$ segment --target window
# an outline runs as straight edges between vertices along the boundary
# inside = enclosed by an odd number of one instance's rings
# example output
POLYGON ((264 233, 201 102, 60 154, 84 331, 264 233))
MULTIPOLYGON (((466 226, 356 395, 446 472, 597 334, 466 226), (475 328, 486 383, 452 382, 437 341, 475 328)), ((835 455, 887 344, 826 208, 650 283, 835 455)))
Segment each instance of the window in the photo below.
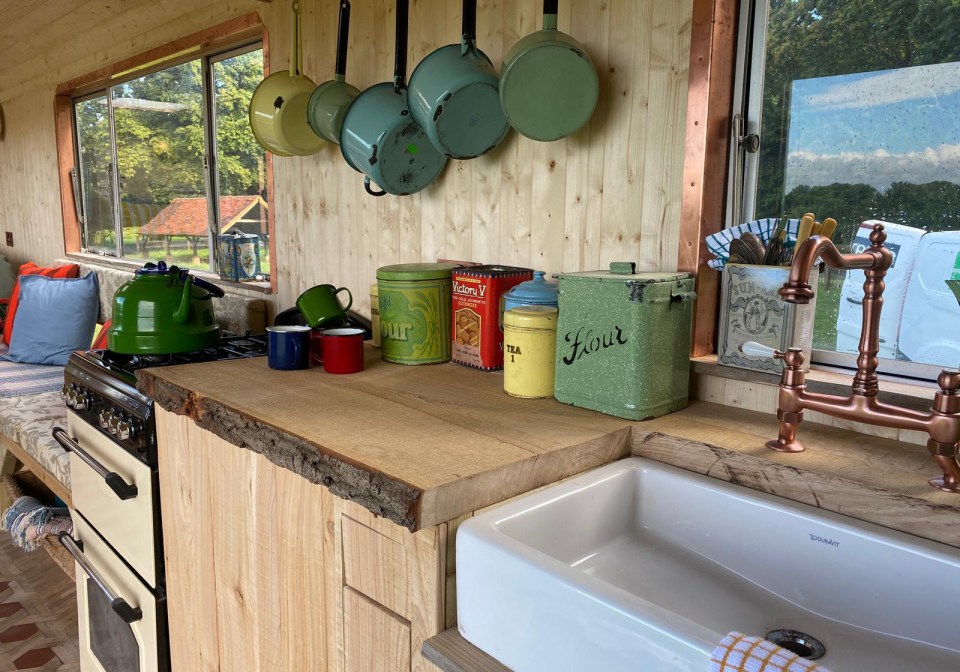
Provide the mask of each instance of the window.
MULTIPOLYGON (((875 219, 889 222, 887 241, 897 258, 888 274, 881 328, 881 370, 928 378, 933 365, 955 367, 960 360, 960 305, 945 281, 960 279, 960 45, 955 31, 960 22, 960 2, 947 0, 756 0, 742 4, 739 79, 734 107, 745 119, 742 135, 759 135, 759 150, 751 153, 749 143, 735 143, 728 223, 814 212, 819 220, 831 216, 840 223, 833 240, 844 253, 865 243, 867 230, 860 227, 862 221, 875 219)), ((860 330, 863 271, 822 273, 817 298, 814 362, 853 366, 860 330)))
POLYGON ((263 76, 263 51, 259 43, 203 56, 147 74, 113 81, 108 88, 73 99, 77 171, 76 193, 83 251, 141 261, 162 259, 182 267, 217 271, 217 235, 234 231, 260 235, 261 271, 269 273, 270 265, 267 222, 266 157, 250 131, 247 112, 250 97, 263 76))

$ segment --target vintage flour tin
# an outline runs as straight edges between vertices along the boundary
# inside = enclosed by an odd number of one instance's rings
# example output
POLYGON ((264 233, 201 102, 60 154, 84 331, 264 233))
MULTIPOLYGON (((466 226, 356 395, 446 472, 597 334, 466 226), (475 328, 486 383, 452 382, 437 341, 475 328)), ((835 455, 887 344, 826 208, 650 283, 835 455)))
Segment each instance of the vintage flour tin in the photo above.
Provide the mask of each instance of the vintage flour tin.
POLYGON ((381 348, 380 318, 379 305, 379 285, 375 283, 370 286, 371 316, 372 345, 377 348, 381 348))
POLYGON ((218 269, 221 279, 236 282, 255 280, 261 272, 260 261, 260 237, 255 234, 246 234, 235 231, 218 235, 219 258, 218 269))
MULTIPOLYGON (((807 304, 793 304, 785 302, 777 292, 787 282, 791 269, 787 267, 727 263, 722 273, 720 320, 718 335, 718 364, 779 374, 783 369, 783 361, 779 359, 750 357, 739 351, 739 346, 748 341, 754 341, 784 352, 790 347, 801 347, 804 353, 804 370, 809 370, 816 308, 816 296, 807 304)), ((818 287, 819 273, 814 267, 807 281, 811 287, 818 287)))
POLYGON ((690 273, 633 273, 633 263, 612 263, 611 270, 560 275, 559 315, 557 335, 555 396, 559 401, 633 420, 647 419, 678 410, 687 406, 694 279, 690 273))
POLYGON ((392 265, 379 268, 377 272, 380 313, 381 355, 385 361, 401 364, 415 365, 448 362, 451 357, 451 277, 454 266, 450 264, 421 263, 392 265))
POLYGON ((534 271, 525 268, 485 265, 469 268, 459 268, 453 272, 452 283, 453 340, 452 349, 452 361, 484 370, 495 370, 503 368, 504 357, 503 350, 502 297, 507 290, 532 277, 534 271))
POLYGON ((535 398, 552 397, 554 393, 557 308, 549 306, 525 306, 505 311, 504 316, 504 391, 513 396, 525 398, 535 398))

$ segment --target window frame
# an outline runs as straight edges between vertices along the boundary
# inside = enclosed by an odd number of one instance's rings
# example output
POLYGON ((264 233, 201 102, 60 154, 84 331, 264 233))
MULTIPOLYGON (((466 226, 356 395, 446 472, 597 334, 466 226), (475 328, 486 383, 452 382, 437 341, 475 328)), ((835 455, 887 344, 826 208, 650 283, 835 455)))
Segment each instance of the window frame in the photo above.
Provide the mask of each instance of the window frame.
MULTIPOLYGON (((264 63, 264 76, 269 75, 269 42, 266 29, 257 13, 252 12, 118 62, 59 85, 54 100, 62 218, 65 254, 92 263, 131 269, 142 267, 142 261, 129 260, 121 256, 83 252, 83 231, 73 187, 72 170, 80 171, 79 145, 74 120, 74 103, 96 95, 110 95, 110 89, 120 83, 155 73, 200 58, 202 70, 203 104, 202 114, 205 143, 204 180, 207 197, 208 221, 217 221, 218 206, 211 197, 211 170, 216 170, 214 116, 209 108, 213 105, 211 81, 213 63, 224 58, 262 48, 264 63)), ((277 293, 277 273, 273 205, 274 200, 272 154, 266 151, 266 194, 271 270, 269 283, 235 283, 220 279, 212 267, 218 246, 212 244, 212 230, 208 240, 211 251, 211 268, 194 272, 214 280, 218 283, 260 292, 277 293)), ((111 129, 112 157, 116 158, 115 135, 111 129)), ((118 203, 113 203, 115 224, 119 225, 118 203)), ((119 193, 116 183, 116 171, 112 173, 114 196, 119 193)), ((122 242, 118 240, 118 250, 122 250, 122 242)))
MULTIPOLYGON (((730 176, 726 191, 726 206, 723 212, 723 228, 730 227, 756 218, 756 194, 759 182, 759 152, 750 153, 744 150, 738 133, 737 116, 743 117, 742 135, 760 132, 767 39, 768 0, 741 0, 739 21, 734 40, 737 52, 733 82, 729 148, 727 152, 727 166, 730 176)), ((944 366, 925 363, 881 358, 877 370, 879 374, 904 382, 927 383, 936 380, 944 366)), ((833 350, 811 349, 811 367, 849 373, 856 371, 858 354, 833 350)))

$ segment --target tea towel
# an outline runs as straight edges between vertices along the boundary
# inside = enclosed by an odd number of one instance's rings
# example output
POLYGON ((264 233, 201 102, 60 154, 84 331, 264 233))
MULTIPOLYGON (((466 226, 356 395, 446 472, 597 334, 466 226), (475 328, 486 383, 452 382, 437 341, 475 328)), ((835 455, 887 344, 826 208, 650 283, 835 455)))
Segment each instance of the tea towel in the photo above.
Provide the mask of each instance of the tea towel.
POLYGON ((713 652, 708 672, 830 672, 828 669, 812 661, 803 658, 762 638, 746 635, 735 631, 728 634, 718 645, 713 652))

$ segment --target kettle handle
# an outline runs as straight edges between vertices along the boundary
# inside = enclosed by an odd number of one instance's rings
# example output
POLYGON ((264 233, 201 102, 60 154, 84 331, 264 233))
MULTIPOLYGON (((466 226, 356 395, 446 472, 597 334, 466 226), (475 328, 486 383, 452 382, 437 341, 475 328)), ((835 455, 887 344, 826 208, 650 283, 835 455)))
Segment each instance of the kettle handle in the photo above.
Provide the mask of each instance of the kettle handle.
POLYGON ((193 276, 190 276, 194 285, 206 291, 212 296, 216 298, 221 298, 225 296, 224 290, 216 285, 201 278, 193 276))

